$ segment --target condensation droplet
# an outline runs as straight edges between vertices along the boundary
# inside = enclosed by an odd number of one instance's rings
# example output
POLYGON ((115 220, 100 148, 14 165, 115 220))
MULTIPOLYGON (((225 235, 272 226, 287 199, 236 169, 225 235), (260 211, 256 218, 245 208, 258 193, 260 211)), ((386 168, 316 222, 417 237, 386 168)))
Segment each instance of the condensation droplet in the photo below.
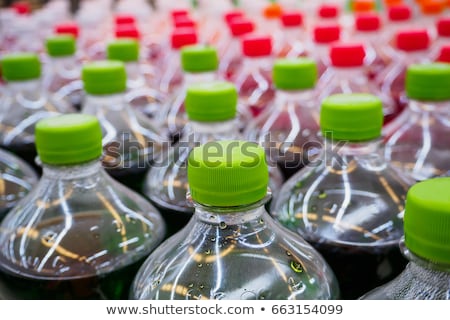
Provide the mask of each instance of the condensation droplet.
POLYGON ((241 294, 240 299, 243 300, 255 300, 257 299, 257 295, 252 291, 245 291, 245 292, 241 294))
POLYGON ((325 199, 327 196, 326 192, 324 190, 320 190, 318 197, 320 199, 325 199))
POLYGON ((200 285, 199 287, 200 289, 204 289, 204 285, 200 285))
POLYGON ((221 221, 219 224, 219 228, 223 230, 227 228, 227 224, 225 222, 221 221))
POLYGON ((293 271, 297 273, 299 273, 303 272, 303 268, 300 262, 292 260, 290 263, 290 265, 293 271))
POLYGON ((266 223, 263 221, 265 220, 261 218, 260 220, 259 218, 259 223, 262 224, 266 223))
POLYGON ((224 299, 226 295, 225 294, 224 292, 218 292, 214 294, 213 297, 214 300, 220 300, 224 299))
POLYGON ((213 243, 214 241, 215 243, 216 239, 215 237, 211 237, 210 239, 213 243))
POLYGON ((206 255, 210 255, 211 254, 211 250, 209 249, 208 248, 205 252, 206 255))
POLYGON ((203 266, 202 262, 201 264, 200 262, 197 266, 200 268, 203 266))
POLYGON ((188 286, 189 288, 193 288, 194 286, 193 282, 192 284, 191 282, 188 286))
POLYGON ((292 253, 290 251, 286 251, 286 255, 288 256, 292 256, 292 253))

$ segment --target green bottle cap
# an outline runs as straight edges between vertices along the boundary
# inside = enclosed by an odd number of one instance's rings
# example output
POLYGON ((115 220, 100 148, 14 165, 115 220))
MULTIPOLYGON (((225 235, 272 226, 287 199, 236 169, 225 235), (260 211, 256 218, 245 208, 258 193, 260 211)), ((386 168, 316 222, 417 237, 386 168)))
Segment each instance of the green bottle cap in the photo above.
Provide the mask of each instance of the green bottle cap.
POLYGON ((84 114, 68 114, 42 119, 36 124, 35 131, 35 141, 38 154, 43 163, 54 165, 65 165, 82 163, 99 158, 102 154, 102 132, 99 122, 96 117, 84 114))
POLYGON ((191 195, 195 201, 204 205, 228 207, 245 205, 257 202, 265 197, 269 179, 268 168, 265 157, 265 152, 263 148, 254 143, 245 141, 216 141, 210 142, 193 149, 188 160, 188 179, 191 195))
POLYGON ((201 83, 192 85, 187 88, 185 103, 186 112, 190 120, 204 122, 216 122, 230 120, 235 118, 238 98, 238 94, 234 85, 228 82, 215 81, 208 83, 201 83))
POLYGON ((138 61, 139 55, 139 44, 137 40, 133 39, 121 39, 108 44, 107 49, 107 59, 113 60, 117 60, 125 62, 133 62, 138 61))
POLYGON ((37 55, 30 53, 16 53, 4 55, 1 61, 1 65, 3 77, 6 81, 25 81, 29 80, 38 79, 41 75, 41 64, 37 55))
POLYGON ((50 56, 55 57, 73 56, 76 51, 76 45, 75 38, 71 35, 59 35, 61 36, 56 36, 46 39, 46 47, 47 51, 50 56))
POLYGON ((82 79, 84 84, 84 88, 87 93, 95 95, 104 95, 124 92, 126 89, 126 71, 123 62, 119 61, 108 60, 104 61, 93 62, 85 65, 82 70, 82 79))
POLYGON ((404 219, 405 244, 411 252, 418 256, 436 263, 450 264, 450 178, 434 178, 417 183, 408 190, 406 201, 404 219))
POLYGON ((218 58, 217 51, 214 47, 201 45, 190 45, 182 48, 181 53, 181 61, 182 67, 185 72, 196 73, 205 72, 216 71, 218 67, 218 58))
POLYGON ((406 75, 406 84, 405 82, 407 96, 411 99, 426 101, 443 101, 450 100, 450 64, 442 63, 430 63, 428 64, 413 64, 408 67, 406 75))
POLYGON ((311 89, 315 86, 318 74, 316 61, 306 58, 297 58, 295 59, 280 59, 275 61, 273 69, 273 78, 276 89, 287 90, 300 90, 311 89))
POLYGON ((322 134, 326 137, 333 140, 364 141, 375 139, 380 137, 383 123, 383 109, 381 100, 374 95, 361 93, 354 94, 340 94, 332 95, 324 99, 321 106, 320 123, 322 134))

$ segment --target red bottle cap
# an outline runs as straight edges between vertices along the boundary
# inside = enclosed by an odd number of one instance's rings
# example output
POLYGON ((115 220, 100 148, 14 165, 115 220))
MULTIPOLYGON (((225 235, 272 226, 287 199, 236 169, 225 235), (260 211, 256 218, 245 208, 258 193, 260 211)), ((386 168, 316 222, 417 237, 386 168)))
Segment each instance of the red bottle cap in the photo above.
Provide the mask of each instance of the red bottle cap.
POLYGON ((440 53, 437 59, 437 61, 441 62, 450 63, 450 43, 449 45, 445 45, 441 47, 440 53))
POLYGON ((437 25, 437 27, 438 35, 444 37, 449 37, 450 35, 450 17, 446 17, 438 20, 437 25))
POLYGON ((238 37, 248 33, 250 33, 254 31, 254 25, 252 21, 246 18, 241 18, 237 17, 230 22, 229 26, 231 33, 234 37, 238 37))
POLYGON ((419 30, 414 30, 402 31, 398 32, 396 36, 396 45, 399 50, 408 51, 414 51, 425 50, 429 48, 430 40, 429 35, 426 29, 417 29, 419 30))
POLYGON ((79 28, 77 24, 73 22, 67 22, 65 23, 61 23, 54 26, 54 32, 57 34, 69 34, 73 36, 74 38, 78 38, 79 34, 79 28))
POLYGON ((31 8, 29 4, 26 2, 16 2, 12 4, 11 7, 17 14, 22 15, 26 15, 30 13, 31 12, 31 8))
POLYGON ((403 21, 411 19, 412 13, 412 12, 411 8, 407 5, 396 5, 388 8, 388 17, 390 21, 403 21))
POLYGON ((358 31, 376 31, 380 29, 381 27, 381 19, 378 14, 374 13, 361 13, 363 14, 358 14, 355 19, 355 24, 357 32, 358 31))
POLYGON ((340 26, 336 24, 332 24, 334 25, 326 25, 316 26, 314 29, 314 41, 317 43, 329 43, 337 41, 340 39, 340 26))
POLYGON ((233 11, 229 11, 224 14, 224 19, 227 24, 231 23, 232 20, 239 17, 244 17, 244 13, 242 11, 236 10, 231 10, 233 11))
POLYGON ((364 63, 365 54, 365 50, 363 45, 359 43, 350 44, 344 43, 336 44, 331 46, 330 53, 330 59, 333 66, 338 67, 355 67, 362 66, 364 63))
POLYGON ((286 27, 290 27, 301 26, 303 23, 303 15, 301 12, 295 11, 291 11, 293 12, 286 12, 282 14, 281 19, 282 24, 286 27))
POLYGON ((196 26, 196 24, 194 20, 187 16, 179 16, 181 17, 176 17, 173 22, 176 29, 177 28, 185 28, 183 27, 195 28, 196 26))
POLYGON ((171 11, 171 15, 172 19, 176 19, 178 17, 185 16, 189 16, 189 11, 185 9, 175 9, 171 11))
POLYGON ((267 56, 271 55, 272 51, 272 40, 270 36, 252 35, 248 35, 242 39, 242 51, 245 56, 250 57, 258 57, 267 56))
POLYGON ((133 24, 137 21, 135 21, 135 17, 133 15, 125 14, 119 14, 115 16, 114 20, 116 25, 129 24, 133 24))
POLYGON ((115 29, 115 34, 116 38, 128 38, 139 39, 140 37, 140 33, 136 26, 133 24, 123 24, 121 25, 117 25, 115 29))
POLYGON ((177 28, 172 32, 171 37, 171 47, 174 49, 179 49, 183 47, 183 46, 197 44, 198 40, 196 30, 192 28, 177 28))
POLYGON ((318 8, 317 13, 318 16, 322 18, 328 19, 335 18, 338 16, 339 12, 339 7, 335 5, 328 4, 326 5, 322 5, 318 8))

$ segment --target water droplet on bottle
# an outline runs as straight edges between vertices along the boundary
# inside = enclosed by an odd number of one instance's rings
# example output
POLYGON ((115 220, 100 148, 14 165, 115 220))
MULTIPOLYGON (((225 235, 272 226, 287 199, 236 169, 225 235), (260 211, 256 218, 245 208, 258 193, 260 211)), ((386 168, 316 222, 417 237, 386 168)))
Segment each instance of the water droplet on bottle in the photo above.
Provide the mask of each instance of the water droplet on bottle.
POLYGON ((208 248, 205 252, 206 255, 210 255, 211 254, 211 250, 209 249, 208 248))
POLYGON ((257 299, 257 295, 252 291, 245 291, 245 292, 241 294, 240 299, 243 300, 255 300, 257 299))
POLYGON ((199 287, 200 289, 204 289, 204 285, 200 285, 199 287))
POLYGON ((262 219, 259 219, 259 223, 262 224, 264 224, 264 219, 260 218, 262 219))
POLYGON ((200 268, 203 266, 202 262, 201 264, 200 262, 197 266, 200 268))
POLYGON ((226 295, 225 294, 224 292, 218 292, 214 294, 213 297, 214 300, 220 300, 224 299, 226 295))
POLYGON ((221 221, 219 224, 219 228, 223 230, 227 228, 227 224, 225 222, 221 221))
POLYGON ((214 237, 212 237, 210 238, 211 242, 215 242, 216 240, 216 238, 214 237))
POLYGON ((297 273, 301 273, 303 272, 303 268, 300 262, 292 260, 290 263, 290 265, 293 271, 297 273))
POLYGON ((293 290, 299 290, 306 287, 302 281, 298 281, 298 283, 294 278, 290 277, 288 280, 289 285, 290 285, 293 290))
POLYGON ((290 251, 286 251, 287 256, 292 256, 292 253, 290 251))
POLYGON ((188 286, 189 288, 193 288, 194 286, 193 282, 192 284, 191 282, 188 286))

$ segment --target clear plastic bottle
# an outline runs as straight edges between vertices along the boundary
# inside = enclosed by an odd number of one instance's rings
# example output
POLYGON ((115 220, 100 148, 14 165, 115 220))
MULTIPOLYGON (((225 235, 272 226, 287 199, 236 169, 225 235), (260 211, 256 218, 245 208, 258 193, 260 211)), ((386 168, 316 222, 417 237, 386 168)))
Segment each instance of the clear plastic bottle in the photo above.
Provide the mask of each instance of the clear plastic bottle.
POLYGON ((158 81, 159 89, 162 92, 170 95, 175 94, 179 90, 183 83, 183 75, 180 56, 181 49, 185 46, 197 44, 198 40, 196 30, 192 28, 178 28, 173 31, 170 38, 171 40, 170 44, 171 48, 160 62, 160 67, 162 68, 160 71, 161 76, 158 81))
POLYGON ((0 146, 9 150, 25 160, 31 165, 35 165, 34 160, 36 156, 36 152, 34 144, 34 127, 37 121, 43 118, 60 113, 66 113, 75 111, 70 106, 62 100, 57 101, 44 90, 41 78, 41 65, 37 55, 29 53, 16 53, 12 54, 4 55, 1 60, 2 75, 6 82, 4 94, 0 98, 0 121, 1 125, 0 130, 0 146))
POLYGON ((430 59, 431 61, 435 61, 438 57, 442 46, 446 45, 450 43, 450 17, 445 17, 438 19, 436 22, 437 37, 436 39, 433 43, 430 53, 430 59))
POLYGON ((305 165, 317 154, 322 145, 322 140, 319 136, 320 130, 319 126, 318 101, 314 90, 317 78, 317 64, 311 59, 303 58, 295 59, 280 59, 275 61, 273 68, 273 75, 274 85, 276 89, 274 101, 269 105, 265 111, 248 124, 244 133, 248 140, 257 142, 265 147, 271 161, 277 163, 287 179, 305 165))
POLYGON ((253 23, 250 19, 243 17, 235 17, 228 23, 228 27, 230 35, 230 39, 228 43, 221 54, 219 64, 219 74, 225 79, 229 80, 234 78, 237 72, 242 65, 243 61, 243 57, 241 53, 241 41, 242 37, 253 32, 255 28, 253 23))
POLYGON ((331 46, 330 51, 330 60, 331 64, 327 71, 321 77, 317 85, 319 102, 333 94, 346 93, 344 94, 359 93, 369 93, 377 96, 383 101, 383 107, 384 121, 386 122, 399 113, 395 102, 389 94, 383 92, 367 77, 365 61, 366 54, 365 47, 360 43, 339 43, 331 46))
POLYGON ((384 31, 381 36, 383 40, 383 42, 389 45, 393 48, 396 48, 396 43, 395 36, 399 31, 403 30, 407 30, 413 27, 414 25, 413 13, 411 7, 407 4, 398 4, 389 7, 387 11, 386 24, 384 31))
POLYGON ((394 280, 364 295, 361 299, 380 300, 449 300, 450 282, 450 232, 449 228, 450 222, 450 201, 446 192, 450 187, 450 178, 436 178, 418 183, 409 190, 407 196, 404 217, 404 235, 400 244, 402 252, 409 261, 404 271, 394 280))
POLYGON ((244 59, 241 68, 237 71, 235 77, 231 80, 236 86, 238 90, 240 102, 244 110, 248 110, 254 116, 256 116, 265 110, 267 106, 274 98, 274 89, 272 83, 272 65, 273 61, 272 50, 272 40, 270 36, 253 34, 242 37, 241 44, 241 48, 244 59))
POLYGON ((17 204, 19 200, 26 196, 38 181, 38 177, 32 167, 31 167, 21 159, 8 151, 0 149, 0 222, 8 211, 12 209, 17 204))
POLYGON ((329 55, 330 45, 340 40, 341 34, 341 28, 337 23, 332 25, 318 25, 314 27, 313 32, 313 37, 311 46, 311 50, 308 55, 317 62, 318 70, 318 78, 320 79, 323 73, 327 70, 330 65, 329 55))
POLYGON ((48 62, 47 67, 44 71, 44 75, 43 79, 44 87, 49 93, 56 96, 55 99, 59 100, 63 100, 77 110, 81 110, 82 101, 84 97, 83 86, 81 79, 81 66, 75 55, 76 49, 75 38, 70 35, 61 35, 48 38, 46 41, 46 45, 47 53, 50 58, 48 62))
POLYGON ((175 140, 181 136, 187 120, 184 104, 185 100, 187 87, 193 84, 203 82, 209 82, 217 79, 218 57, 216 49, 214 47, 202 45, 186 46, 181 49, 180 56, 181 64, 183 71, 182 85, 179 89, 173 96, 167 100, 158 116, 158 122, 164 124, 168 129, 170 136, 175 140))
POLYGON ((126 299, 132 278, 144 259, 163 239, 165 226, 159 213, 148 201, 112 179, 104 171, 99 160, 102 154, 101 129, 98 120, 91 115, 69 114, 41 120, 36 126, 36 145, 43 168, 43 174, 38 184, 3 220, 0 230, 0 269, 3 273, 6 284, 19 299, 126 299))
MULTIPOLYGON (((239 131, 239 120, 237 116, 237 92, 235 86, 230 82, 214 81, 195 84, 188 86, 186 92, 185 104, 187 117, 186 129, 182 138, 170 151, 167 155, 154 162, 147 175, 143 193, 158 206, 166 219, 170 234, 175 233, 185 226, 191 217, 194 209, 186 200, 186 195, 188 187, 186 164, 189 153, 194 147, 207 142, 243 138, 239 131)), ((277 166, 271 166, 269 172, 270 178, 269 185, 275 193, 280 188, 284 180, 277 166)))
POLYGON ((396 45, 396 52, 390 65, 373 80, 379 86, 382 93, 391 97, 396 104, 395 111, 390 117, 386 117, 386 123, 393 119, 404 110, 407 104, 407 99, 405 91, 405 76, 408 65, 415 63, 428 62, 430 58, 429 59, 428 51, 430 43, 430 38, 426 29, 408 29, 410 30, 399 31, 396 35, 395 39, 396 45))
POLYGON ((120 39, 108 44, 107 49, 107 59, 112 60, 119 60, 125 63, 125 67, 127 72, 127 87, 128 91, 126 95, 126 99, 129 104, 151 118, 155 118, 160 111, 167 98, 166 95, 159 91, 155 88, 151 87, 152 81, 151 77, 146 77, 144 73, 141 69, 141 65, 139 62, 139 43, 134 39, 120 39))
POLYGON ((415 64, 408 67, 406 78, 406 93, 409 100, 407 108, 392 122, 383 129, 386 143, 385 154, 387 160, 413 178, 419 181, 431 178, 442 174, 450 169, 450 164, 448 160, 450 156, 450 93, 449 89, 450 83, 450 65, 443 63, 432 63, 428 64, 415 64))
POLYGON ((338 285, 331 270, 319 254, 300 237, 283 228, 270 217, 264 206, 270 198, 267 188, 269 178, 264 149, 251 142, 227 140, 229 141, 209 142, 194 149, 189 156, 187 169, 190 192, 188 199, 194 203, 195 213, 188 225, 165 242, 149 256, 135 278, 130 296, 133 299, 240 299, 244 300, 257 299, 281 300, 290 299, 336 299, 339 295, 338 285))
POLYGON ((306 35, 306 30, 304 21, 304 15, 299 11, 289 11, 283 13, 280 18, 283 29, 282 30, 281 38, 280 42, 281 44, 278 50, 276 50, 276 56, 280 58, 295 58, 307 55, 310 49, 308 46, 306 35))
POLYGON ((402 271, 406 263, 398 247, 398 242, 403 234, 403 223, 402 216, 404 200, 408 187, 415 182, 403 176, 385 161, 380 138, 383 119, 381 99, 369 94, 339 94, 328 97, 322 103, 320 124, 325 144, 322 152, 316 160, 301 170, 287 181, 272 204, 272 215, 287 228, 298 233, 309 242, 323 255, 337 276, 343 299, 353 299, 392 279, 402 271))
POLYGON ((152 120, 148 118, 138 110, 132 108, 126 101, 126 70, 123 62, 110 60, 93 62, 83 66, 82 77, 86 98, 82 109, 82 113, 94 115, 99 119, 103 132, 103 145, 105 154, 101 161, 107 172, 126 185, 136 190, 141 190, 144 174, 155 157, 167 147, 168 142, 164 134, 152 120))

